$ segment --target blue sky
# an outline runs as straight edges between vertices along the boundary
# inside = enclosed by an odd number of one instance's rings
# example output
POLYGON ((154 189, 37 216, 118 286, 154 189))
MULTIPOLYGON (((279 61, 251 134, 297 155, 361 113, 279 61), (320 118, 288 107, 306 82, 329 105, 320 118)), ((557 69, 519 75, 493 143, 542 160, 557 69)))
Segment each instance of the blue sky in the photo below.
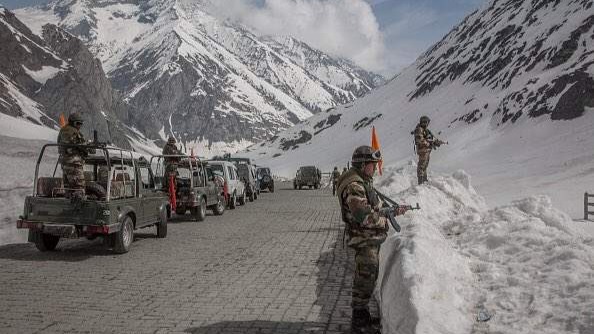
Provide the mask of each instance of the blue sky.
MULTIPOLYGON (((230 8, 236 8, 236 12, 231 14, 223 14, 241 19, 247 24, 255 25, 263 34, 281 31, 293 35, 324 51, 351 59, 363 67, 379 72, 386 76, 392 76, 410 64, 423 52, 439 40, 467 15, 487 2, 489 0, 283 0, 220 0, 224 11, 231 12, 230 8), (310 24, 312 32, 303 31, 303 17, 294 19, 300 27, 293 29, 287 28, 288 22, 292 17, 283 15, 280 10, 288 8, 286 3, 300 3, 293 6, 309 13, 310 20, 324 17, 324 13, 311 19, 311 13, 330 8, 327 13, 332 13, 334 21, 344 20, 342 24, 324 25, 329 31, 325 34, 321 34, 317 23, 310 24), (279 21, 282 25, 262 24, 263 21, 279 21), (371 6, 371 12, 367 13, 362 6, 366 6, 364 1, 371 6), (375 20, 377 27, 368 22, 375 20), (282 8, 278 3, 286 2, 282 8)), ((49 0, 0 0, 8 8, 23 7, 47 2, 49 0)))

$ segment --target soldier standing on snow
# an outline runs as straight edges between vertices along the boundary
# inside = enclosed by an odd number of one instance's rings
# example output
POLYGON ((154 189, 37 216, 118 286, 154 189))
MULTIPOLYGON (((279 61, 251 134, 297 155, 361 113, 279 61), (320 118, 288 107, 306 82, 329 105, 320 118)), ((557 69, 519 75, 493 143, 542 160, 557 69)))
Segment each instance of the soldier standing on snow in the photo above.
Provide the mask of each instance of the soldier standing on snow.
MULTIPOLYGON (((85 183, 83 170, 84 160, 91 151, 85 147, 65 146, 59 146, 60 161, 63 173, 63 182, 67 197, 80 198, 84 195, 85 183)), ((57 143, 67 145, 84 145, 87 143, 80 130, 84 122, 81 113, 72 113, 68 119, 68 124, 61 128, 58 136, 57 143)))
POLYGON ((174 184, 177 176, 177 169, 180 159, 179 157, 167 157, 168 156, 177 155, 181 155, 180 151, 177 147, 175 138, 172 136, 170 136, 167 142, 162 151, 162 154, 166 156, 164 157, 165 165, 165 182, 163 183, 165 188, 168 189, 171 176, 173 176, 174 184))
POLYGON ((332 181, 333 197, 336 193, 336 188, 337 182, 341 174, 340 173, 338 170, 339 169, 335 166, 333 171, 332 174, 332 181))
POLYGON ((414 131, 415 146, 418 157, 417 175, 418 179, 418 184, 420 185, 428 181, 427 172, 431 151, 446 143, 438 139, 436 139, 428 128, 430 120, 428 116, 422 116, 419 123, 416 127, 414 131))
MULTIPOLYGON (((342 217, 347 226, 345 230, 348 235, 348 246, 355 250, 355 271, 353 275, 352 302, 352 317, 351 324, 353 333, 379 333, 380 318, 372 318, 369 311, 369 303, 376 285, 379 268, 379 252, 380 246, 387 238, 388 224, 387 219, 381 215, 379 211, 383 204, 373 188, 373 177, 377 169, 377 164, 381 159, 381 152, 369 146, 359 146, 352 155, 352 166, 347 172, 342 174, 337 183, 337 188, 342 217)), ((396 209, 395 215, 403 215, 407 209, 400 207, 396 209)))

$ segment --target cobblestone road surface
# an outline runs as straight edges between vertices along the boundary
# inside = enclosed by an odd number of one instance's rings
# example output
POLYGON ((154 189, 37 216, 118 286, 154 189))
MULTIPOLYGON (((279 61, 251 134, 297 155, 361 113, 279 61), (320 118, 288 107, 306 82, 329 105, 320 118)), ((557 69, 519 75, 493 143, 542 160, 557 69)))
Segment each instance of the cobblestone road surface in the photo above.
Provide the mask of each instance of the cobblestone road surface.
POLYGON ((156 239, 154 228, 137 231, 131 251, 123 255, 115 255, 102 247, 99 240, 61 241, 56 252, 41 253, 31 244, 15 244, 0 247, 0 333, 300 333, 348 333, 350 325, 350 304, 351 268, 345 269, 347 250, 342 247, 342 224, 336 200, 329 190, 292 190, 286 182, 273 194, 263 193, 257 201, 227 212, 222 216, 208 216, 204 222, 193 222, 175 218, 170 224, 167 239, 156 239))

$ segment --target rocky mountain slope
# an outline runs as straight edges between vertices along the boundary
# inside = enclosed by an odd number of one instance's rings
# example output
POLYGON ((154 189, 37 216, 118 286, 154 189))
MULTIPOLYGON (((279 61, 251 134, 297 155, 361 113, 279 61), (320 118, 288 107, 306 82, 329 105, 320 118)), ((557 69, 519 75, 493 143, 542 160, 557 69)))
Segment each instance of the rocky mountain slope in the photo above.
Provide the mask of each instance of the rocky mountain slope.
POLYGON ((370 128, 376 125, 387 164, 414 160, 412 131, 421 115, 428 115, 432 120, 430 126, 435 134, 451 143, 432 154, 430 169, 454 170, 462 167, 473 175, 478 189, 494 202, 507 199, 508 189, 515 189, 514 196, 544 192, 565 205, 567 210, 579 217, 584 184, 594 184, 594 155, 589 147, 594 146, 594 10, 592 0, 493 0, 479 11, 470 15, 405 71, 385 85, 357 101, 317 115, 267 141, 248 148, 248 155, 276 169, 280 175, 292 176, 298 164, 318 164, 325 169, 346 164, 355 146, 370 143, 370 128))
POLYGON ((232 147, 244 147, 253 142, 264 139, 320 111, 358 98, 383 81, 381 77, 365 71, 346 61, 334 59, 292 38, 259 37, 244 27, 218 19, 209 13, 210 1, 179 0, 119 1, 113 0, 59 0, 42 7, 18 10, 19 17, 35 30, 39 29, 40 22, 52 22, 81 38, 100 59, 113 85, 138 112, 130 115, 130 123, 153 139, 163 139, 172 134, 188 147, 215 151, 232 147))
MULTIPOLYGON (((101 141, 112 142, 124 147, 130 147, 130 140, 139 136, 123 125, 120 120, 128 116, 129 108, 112 88, 103 71, 99 60, 94 57, 80 40, 51 24, 44 25, 40 37, 34 34, 8 10, 0 7, 0 113, 29 121, 34 124, 41 125, 57 130, 59 127, 57 121, 62 113, 66 116, 74 112, 81 112, 87 121, 83 130, 88 138, 92 138, 92 130, 97 130, 101 141)), ((4 119, 8 123, 12 122, 22 124, 19 120, 4 119)))

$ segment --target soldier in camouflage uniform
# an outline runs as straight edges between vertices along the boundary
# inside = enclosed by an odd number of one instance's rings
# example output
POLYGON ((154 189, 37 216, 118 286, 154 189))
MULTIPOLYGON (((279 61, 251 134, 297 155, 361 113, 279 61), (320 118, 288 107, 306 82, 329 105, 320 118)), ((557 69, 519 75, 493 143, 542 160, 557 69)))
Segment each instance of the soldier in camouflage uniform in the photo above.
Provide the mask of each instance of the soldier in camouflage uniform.
MULTIPOLYGON (((352 299, 352 333, 379 333, 380 320, 376 318, 372 318, 369 312, 369 303, 376 285, 379 268, 379 252, 380 246, 387 237, 388 225, 387 219, 380 214, 379 210, 383 204, 376 194, 373 185, 373 177, 377 168, 377 164, 381 159, 381 152, 368 146, 360 146, 354 152, 352 158, 352 166, 347 172, 342 174, 337 183, 337 189, 343 221, 347 224, 346 229, 349 238, 348 246, 355 250, 355 269, 353 278, 352 299)), ((400 215, 407 211, 403 208, 398 208, 395 214, 400 215)))
MULTIPOLYGON (((173 176, 174 182, 175 182, 177 175, 177 170, 180 159, 179 157, 165 157, 165 178, 164 187, 168 190, 170 177, 173 176)), ((170 136, 167 143, 164 147, 162 151, 162 155, 180 155, 182 154, 176 145, 176 141, 174 137, 170 136)))
POLYGON ((418 184, 420 185, 428 181, 427 174, 427 170, 430 158, 430 154, 432 150, 437 148, 444 143, 442 140, 436 139, 428 128, 430 120, 428 116, 422 116, 419 123, 414 130, 415 145, 418 158, 418 163, 417 170, 418 184))
POLYGON ((336 187, 338 179, 340 176, 341 175, 337 167, 334 167, 334 169, 332 173, 332 179, 333 197, 336 193, 336 187))
MULTIPOLYGON (((63 181, 67 197, 80 197, 84 194, 85 184, 83 169, 84 159, 89 153, 88 149, 81 147, 64 147, 60 146, 59 149, 61 166, 63 173, 63 181)), ((58 144, 83 145, 87 143, 80 131, 84 121, 79 113, 72 113, 68 119, 68 124, 61 128, 57 140, 58 144)))

